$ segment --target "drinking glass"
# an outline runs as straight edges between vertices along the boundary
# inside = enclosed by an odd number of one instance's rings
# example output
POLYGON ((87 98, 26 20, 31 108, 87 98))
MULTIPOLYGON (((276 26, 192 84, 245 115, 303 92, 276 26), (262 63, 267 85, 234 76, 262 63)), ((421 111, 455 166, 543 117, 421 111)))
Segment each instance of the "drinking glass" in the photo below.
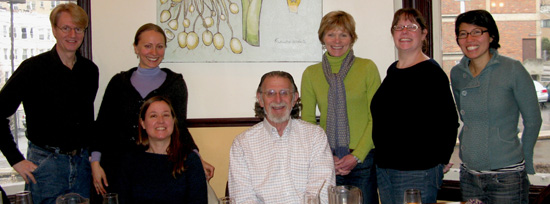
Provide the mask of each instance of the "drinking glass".
POLYGON ((319 204, 319 195, 316 193, 310 192, 306 192, 304 195, 304 202, 302 203, 307 204, 319 204))
POLYGON ((56 198, 56 204, 89 204, 89 199, 87 198, 85 198, 76 193, 67 193, 69 194, 62 195, 56 198))
POLYGON ((227 196, 225 197, 223 197, 219 198, 219 204, 235 204, 235 202, 231 197, 227 196))
POLYGON ((118 201, 118 194, 116 193, 108 193, 103 195, 103 204, 116 204, 120 203, 118 201))
POLYGON ((31 193, 30 191, 23 191, 15 194, 16 198, 15 203, 18 204, 33 204, 31 193))
POLYGON ((422 204, 421 198, 421 194, 420 190, 416 189, 407 189, 404 194, 404 204, 422 204))

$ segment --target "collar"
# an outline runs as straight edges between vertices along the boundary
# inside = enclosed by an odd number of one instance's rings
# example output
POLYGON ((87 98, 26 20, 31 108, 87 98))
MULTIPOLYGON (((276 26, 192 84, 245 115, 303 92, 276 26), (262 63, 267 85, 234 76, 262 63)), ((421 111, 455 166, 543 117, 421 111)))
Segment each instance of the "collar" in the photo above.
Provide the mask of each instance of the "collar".
POLYGON ((136 69, 136 74, 144 76, 153 76, 158 75, 161 71, 162 70, 158 67, 152 68, 142 68, 138 66, 137 71, 136 69))
POLYGON ((325 52, 325 54, 331 66, 332 73, 338 73, 341 68, 341 65, 346 57, 347 57, 351 50, 352 49, 348 49, 348 51, 344 54, 342 56, 336 57, 330 55, 328 51, 325 52))
MULTIPOLYGON (((497 49, 491 48, 489 48, 489 51, 492 55, 491 59, 489 61, 485 67, 479 75, 482 75, 488 68, 497 67, 499 66, 493 66, 500 64, 500 56, 497 49)), ((469 74, 472 76, 470 71, 469 68, 470 58, 463 56, 459 63, 460 64, 459 69, 469 74)))
POLYGON ((288 121, 287 125, 283 131, 283 135, 279 136, 277 129, 268 122, 267 119, 264 118, 262 122, 265 129, 269 134, 271 136, 274 138, 284 138, 288 137, 288 132, 292 130, 293 119, 292 118, 288 121))
MULTIPOLYGON (((59 54, 56 49, 57 43, 53 45, 53 46, 50 50, 50 54, 52 59, 56 59, 55 60, 58 64, 63 66, 64 67, 68 68, 68 67, 64 65, 60 58, 59 54)), ((81 56, 79 51, 77 50, 75 53, 75 64, 73 65, 73 69, 77 67, 76 64, 82 59, 79 59, 83 56, 81 56)))

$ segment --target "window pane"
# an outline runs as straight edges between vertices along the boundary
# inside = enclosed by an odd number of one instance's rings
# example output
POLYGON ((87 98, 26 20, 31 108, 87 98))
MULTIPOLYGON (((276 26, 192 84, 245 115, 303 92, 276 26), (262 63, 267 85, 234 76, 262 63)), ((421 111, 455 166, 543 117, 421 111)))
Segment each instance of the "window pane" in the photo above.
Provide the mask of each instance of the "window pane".
POLYGON ((21 38, 23 39, 27 39, 27 28, 23 27, 22 29, 21 27, 21 33, 22 31, 21 38))

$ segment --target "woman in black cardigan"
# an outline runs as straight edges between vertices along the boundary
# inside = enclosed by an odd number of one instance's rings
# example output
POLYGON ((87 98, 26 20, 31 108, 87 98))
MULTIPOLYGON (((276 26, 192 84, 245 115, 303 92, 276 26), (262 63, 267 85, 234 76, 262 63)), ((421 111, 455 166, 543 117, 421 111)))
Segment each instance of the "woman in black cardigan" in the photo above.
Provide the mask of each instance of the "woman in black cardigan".
MULTIPOLYGON (((92 167, 93 183, 97 193, 105 194, 108 190, 108 184, 116 177, 110 177, 118 167, 124 154, 135 150, 138 131, 138 115, 143 102, 154 96, 163 96, 171 100, 176 115, 179 120, 178 125, 180 129, 186 128, 185 122, 187 114, 187 103, 188 97, 186 85, 182 75, 165 68, 158 68, 163 58, 166 45, 166 37, 163 31, 158 25, 148 23, 140 27, 136 33, 134 43, 134 49, 140 60, 139 66, 113 76, 106 89, 96 122, 97 130, 95 141, 92 147, 92 167)), ((215 168, 206 162, 201 161, 208 179, 212 178, 215 168)), ((196 150, 198 149, 190 135, 182 134, 183 143, 190 144, 196 150)))

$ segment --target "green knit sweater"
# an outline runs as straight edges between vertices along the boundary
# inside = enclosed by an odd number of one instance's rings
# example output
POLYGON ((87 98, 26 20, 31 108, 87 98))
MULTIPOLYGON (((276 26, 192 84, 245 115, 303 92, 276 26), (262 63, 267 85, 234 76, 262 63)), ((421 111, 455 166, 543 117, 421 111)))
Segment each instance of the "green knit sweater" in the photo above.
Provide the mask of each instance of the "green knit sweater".
MULTIPOLYGON (((346 93, 347 110, 350 133, 350 141, 349 148, 355 150, 351 153, 362 161, 363 161, 370 150, 374 148, 372 137, 372 119, 370 111, 370 103, 373 96, 381 83, 380 76, 376 65, 372 60, 356 57, 354 63, 348 73, 344 81, 346 93)), ((301 98, 303 106, 302 113, 302 119, 311 123, 316 124, 316 108, 318 105, 320 112, 320 124, 326 132, 326 118, 328 102, 328 93, 329 85, 324 75, 321 62, 310 66, 304 71, 301 84, 301 98)), ((337 73, 340 69, 343 61, 347 53, 340 57, 333 57, 326 53, 333 73, 337 73)))

